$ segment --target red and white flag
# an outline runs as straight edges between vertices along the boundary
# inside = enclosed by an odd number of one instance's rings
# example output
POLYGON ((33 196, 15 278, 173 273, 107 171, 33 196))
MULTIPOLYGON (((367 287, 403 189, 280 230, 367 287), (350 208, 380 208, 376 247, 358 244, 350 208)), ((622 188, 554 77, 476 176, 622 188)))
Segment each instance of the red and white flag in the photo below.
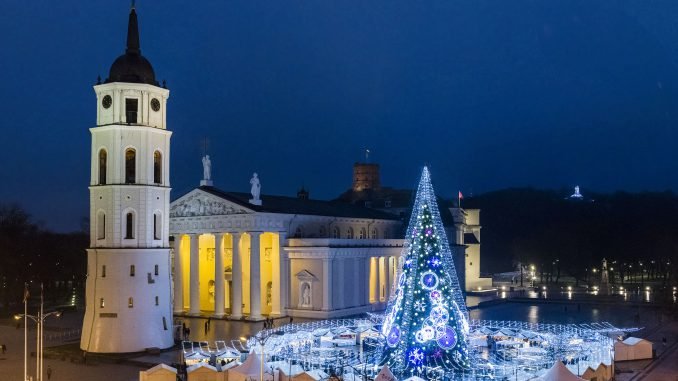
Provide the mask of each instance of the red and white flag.
POLYGON ((459 200, 463 199, 463 195, 461 191, 458 191, 458 198, 459 200))

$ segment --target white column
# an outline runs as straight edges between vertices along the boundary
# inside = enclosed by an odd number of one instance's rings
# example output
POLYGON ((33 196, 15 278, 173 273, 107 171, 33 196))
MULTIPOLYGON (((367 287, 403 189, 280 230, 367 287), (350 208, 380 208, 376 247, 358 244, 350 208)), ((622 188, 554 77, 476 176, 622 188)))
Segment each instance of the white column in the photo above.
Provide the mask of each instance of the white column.
POLYGON ((199 234, 190 234, 190 289, 189 314, 194 315, 199 315, 200 311, 200 295, 199 291, 200 287, 199 282, 199 234))
POLYGON ((386 281, 387 279, 386 288, 386 301, 390 300, 394 285, 394 281, 395 261, 396 261, 395 257, 387 257, 387 272, 386 281))
POLYGON ((273 236, 273 251, 271 260, 272 264, 272 304, 271 315, 276 316, 281 316, 281 299, 282 273, 281 258, 283 242, 281 233, 280 233, 273 236), (277 236, 277 243, 275 242, 277 236))
POLYGON ((183 268, 182 264, 181 241, 182 235, 177 235, 171 245, 174 258, 174 269, 173 275, 174 293, 173 297, 174 311, 175 314, 183 313, 184 308, 183 301, 183 268))
POLYGON ((249 232, 250 236, 250 313, 249 320, 262 320, 261 311, 261 291, 260 246, 260 240, 261 232, 249 232))
POLYGON ((362 283, 364 292, 363 297, 363 305, 369 305, 371 302, 370 298, 371 288, 372 287, 370 279, 371 277, 371 263, 372 261, 370 256, 365 258, 361 258, 362 263, 363 271, 362 283))
POLYGON ((240 319, 242 316, 242 277, 241 254, 241 238, 242 234, 238 232, 231 234, 233 243, 232 254, 232 300, 231 313, 230 317, 234 319, 240 319))
MULTIPOLYGON (((333 262, 336 268, 335 275, 337 275, 337 279, 333 281, 332 287, 336 287, 340 290, 346 290, 345 281, 346 281, 345 266, 347 259, 345 258, 338 258, 333 262)), ((342 309, 348 307, 348 300, 347 302, 349 296, 347 292, 341 292, 338 299, 334 301, 334 309, 342 309)))
POLYGON ((356 287, 352 287, 353 291, 351 307, 361 306, 363 304, 360 296, 362 288, 361 283, 361 270, 360 272, 361 264, 361 258, 357 257, 352 259, 352 273, 351 280, 356 287))
POLYGON ((332 280, 332 260, 329 258, 323 258, 323 296, 322 311, 329 311, 333 307, 332 302, 332 294, 331 290, 332 280))
POLYGON ((223 238, 223 233, 215 233, 215 272, 214 276, 215 282, 215 310, 214 317, 220 318, 224 316, 224 289, 225 291, 224 282, 224 263, 223 238))
POLYGON ((284 249, 286 242, 286 232, 279 232, 280 237, 279 241, 280 243, 281 265, 281 292, 280 296, 281 302, 281 313, 286 316, 287 313, 287 308, 289 307, 290 285, 290 264, 288 254, 284 249))
POLYGON ((381 273, 381 262, 380 257, 376 257, 376 276, 375 274, 376 282, 376 295, 375 293, 376 299, 375 303, 380 303, 381 301, 381 281, 380 277, 381 273))

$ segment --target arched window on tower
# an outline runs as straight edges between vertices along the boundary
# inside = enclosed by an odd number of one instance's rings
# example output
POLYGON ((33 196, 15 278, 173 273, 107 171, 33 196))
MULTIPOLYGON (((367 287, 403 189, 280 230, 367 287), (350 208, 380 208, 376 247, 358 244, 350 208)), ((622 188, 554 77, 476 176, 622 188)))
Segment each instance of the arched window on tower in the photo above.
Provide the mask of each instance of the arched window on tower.
POLYGON ((136 151, 130 148, 125 151, 125 183, 130 184, 134 184, 136 181, 136 151))
POLYGON ((350 227, 347 229, 346 238, 349 239, 353 239, 354 237, 354 231, 352 227, 350 227))
POLYGON ((334 227, 332 235, 332 238, 337 239, 341 238, 340 237, 340 228, 338 227, 334 227))
POLYGON ((107 174, 107 153, 105 149, 101 149, 99 152, 99 185, 104 185, 106 184, 107 174))
POLYGON ((321 238, 325 238, 326 236, 326 229, 324 225, 321 225, 319 228, 319 237, 321 238))
POLYGON ((360 234, 359 238, 362 239, 366 239, 367 237, 366 229, 365 228, 361 228, 360 230, 360 234))
POLYGON ((371 234, 371 239, 377 239, 378 237, 378 232, 376 228, 373 228, 371 234))
POLYGON ((154 183, 157 184, 162 184, 162 155, 159 151, 155 151, 154 154, 154 183))
POLYGON ((303 228, 300 226, 298 226, 295 231, 294 239, 295 238, 303 238, 303 228))
POLYGON ((106 230, 105 222, 106 224, 105 214, 103 211, 99 211, 97 214, 96 228, 97 230, 97 239, 101 240, 106 238, 105 237, 105 228, 106 230))
POLYGON ((125 222, 126 229, 125 230, 125 239, 134 239, 134 213, 130 212, 129 211, 126 215, 125 222))

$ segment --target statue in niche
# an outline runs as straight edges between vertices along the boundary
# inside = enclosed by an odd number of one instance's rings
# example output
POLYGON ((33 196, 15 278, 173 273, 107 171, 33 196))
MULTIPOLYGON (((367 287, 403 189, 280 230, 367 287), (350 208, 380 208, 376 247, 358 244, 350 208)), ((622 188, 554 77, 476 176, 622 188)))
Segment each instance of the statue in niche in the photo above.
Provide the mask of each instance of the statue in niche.
POLYGON ((259 201, 260 197, 261 184, 260 183, 258 176, 259 175, 255 172, 252 177, 250 181, 251 187, 252 200, 255 201, 259 201))
POLYGON ((271 306, 272 304, 272 282, 268 282, 266 286, 266 304, 267 306, 271 306))
POLYGON ((208 285, 208 292, 209 302, 213 304, 215 303, 215 281, 213 280, 209 280, 208 285))
POLYGON ((211 161, 208 154, 202 158, 203 167, 204 179, 205 180, 207 181, 211 180, 211 161))
POLYGON ((302 282, 301 293, 301 306, 304 307, 312 307, 311 298, 311 287, 309 283, 308 282, 304 282, 303 284, 302 282))

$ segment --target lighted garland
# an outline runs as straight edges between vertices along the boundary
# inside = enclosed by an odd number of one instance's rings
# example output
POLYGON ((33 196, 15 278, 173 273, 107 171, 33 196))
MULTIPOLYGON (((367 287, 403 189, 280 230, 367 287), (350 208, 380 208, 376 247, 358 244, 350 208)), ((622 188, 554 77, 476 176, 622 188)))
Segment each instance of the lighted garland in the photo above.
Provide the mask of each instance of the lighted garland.
POLYGON ((405 259, 395 296, 389 306, 382 328, 386 341, 382 355, 382 363, 389 364, 390 368, 399 373, 404 373, 408 370, 420 370, 428 366, 462 370, 470 368, 470 364, 465 335, 468 331, 463 299, 449 247, 438 211, 427 168, 424 168, 419 186, 407 235, 404 252, 405 259))

